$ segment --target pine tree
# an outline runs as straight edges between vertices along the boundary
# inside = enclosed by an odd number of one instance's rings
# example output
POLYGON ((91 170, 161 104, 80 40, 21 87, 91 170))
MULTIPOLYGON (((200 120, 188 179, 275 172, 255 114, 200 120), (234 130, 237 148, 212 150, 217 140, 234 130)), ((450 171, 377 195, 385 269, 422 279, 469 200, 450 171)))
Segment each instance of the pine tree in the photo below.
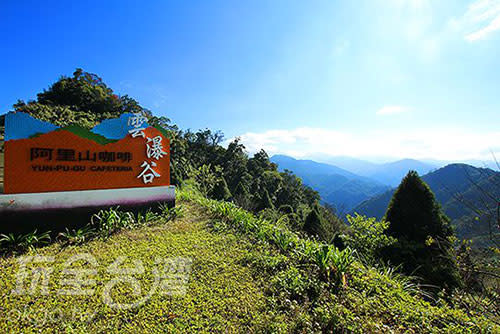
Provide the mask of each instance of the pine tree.
POLYGON ((387 234, 394 237, 399 241, 385 249, 384 254, 385 258, 394 264, 402 264, 404 271, 409 274, 413 274, 421 277, 428 283, 447 288, 452 288, 461 284, 456 263, 452 253, 451 238, 453 234, 448 217, 444 215, 430 188, 422 180, 415 171, 410 171, 403 179, 393 196, 388 208, 384 219, 390 223, 387 234))
POLYGON ((292 206, 287 204, 279 206, 278 211, 284 214, 293 214, 294 212, 294 210, 292 206))
POLYGON ((258 208, 258 211, 263 210, 267 208, 274 209, 274 206, 268 191, 266 190, 268 189, 264 189, 262 194, 258 208))
POLYGON ((244 182, 240 181, 237 185, 235 191, 234 190, 234 195, 237 196, 247 198, 250 196, 249 192, 244 182))
POLYGON ((308 234, 312 236, 321 236, 323 231, 323 224, 318 205, 316 204, 313 208, 308 214, 304 223, 303 230, 308 234))
POLYGON ((218 200, 222 200, 226 201, 229 200, 232 196, 227 184, 227 183, 224 177, 222 177, 217 183, 214 188, 212 193, 212 197, 218 200))
POLYGON ((236 204, 241 207, 245 209, 250 211, 254 210, 256 206, 250 193, 247 187, 244 183, 242 179, 236 187, 236 188, 233 193, 233 199, 235 203, 236 204))

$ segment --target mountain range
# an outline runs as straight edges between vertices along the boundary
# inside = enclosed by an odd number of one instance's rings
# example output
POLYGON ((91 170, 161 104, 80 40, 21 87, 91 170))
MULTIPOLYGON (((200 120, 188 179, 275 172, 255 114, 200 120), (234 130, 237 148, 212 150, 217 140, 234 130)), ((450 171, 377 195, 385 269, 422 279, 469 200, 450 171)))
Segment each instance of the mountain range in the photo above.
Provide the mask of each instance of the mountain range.
POLYGON ((280 171, 287 169, 293 172, 302 179, 304 183, 319 192, 323 202, 333 205, 340 212, 348 212, 362 202, 374 196, 382 193, 397 185, 409 170, 415 170, 422 174, 437 167, 417 160, 407 159, 381 164, 373 163, 358 159, 347 157, 330 158, 338 164, 322 163, 311 160, 300 160, 284 155, 275 155, 271 157, 271 161, 277 164, 280 171))
POLYGON ((336 166, 317 162, 310 160, 298 160, 288 156, 282 155, 274 155, 270 160, 278 165, 278 169, 282 171, 286 169, 293 172, 302 179, 304 183, 319 192, 323 202, 333 205, 339 212, 347 212, 363 201, 376 195, 387 191, 390 187, 372 179, 362 176, 356 174, 336 166))
POLYGON ((302 179, 304 183, 319 192, 322 201, 335 207, 339 214, 356 212, 371 217, 382 218, 397 186, 406 173, 410 170, 416 170, 433 191, 444 212, 452 221, 458 237, 463 238, 479 238, 488 234, 492 219, 495 213, 497 202, 500 197, 500 173, 488 168, 480 168, 461 163, 449 164, 438 169, 433 165, 413 159, 406 159, 384 164, 377 164, 353 158, 343 157, 331 159, 339 164, 334 165, 308 160, 300 160, 284 155, 276 155, 271 157, 271 161, 277 164, 280 170, 291 170, 302 179), (487 214, 476 220, 477 208, 482 208, 487 214), (489 210, 484 210, 487 206, 489 210))
MULTIPOLYGON (((487 168, 479 168, 464 164, 451 164, 422 176, 422 178, 429 186, 434 193, 444 212, 451 219, 459 238, 472 238, 488 234, 491 224, 495 225, 496 212, 500 193, 500 173, 487 168), (479 215, 477 209, 482 210, 479 215), (481 218, 476 220, 476 216, 481 218)), ((384 215, 395 190, 394 188, 365 201, 352 210, 352 213, 356 212, 371 217, 381 219, 384 215)))
POLYGON ((361 176, 367 177, 378 182, 391 186, 397 186, 401 180, 401 178, 410 170, 416 170, 420 175, 425 174, 432 170, 436 169, 441 166, 439 163, 429 163, 413 159, 402 159, 397 161, 385 163, 374 163, 359 159, 348 157, 329 157, 322 160, 326 163, 339 167, 361 176))

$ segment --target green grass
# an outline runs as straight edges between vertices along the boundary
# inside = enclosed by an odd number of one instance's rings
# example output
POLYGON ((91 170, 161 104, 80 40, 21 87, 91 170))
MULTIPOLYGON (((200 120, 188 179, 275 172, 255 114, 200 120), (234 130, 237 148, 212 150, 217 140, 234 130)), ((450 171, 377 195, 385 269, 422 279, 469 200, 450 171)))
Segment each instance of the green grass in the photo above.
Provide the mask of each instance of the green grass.
MULTIPOLYGON (((488 319, 478 310, 460 308, 440 298, 431 303, 423 298, 429 294, 411 279, 397 273, 391 268, 370 268, 356 260, 346 267, 345 276, 340 287, 337 280, 321 279, 322 270, 315 259, 323 245, 300 237, 291 232, 287 232, 289 238, 294 240, 293 245, 284 252, 289 259, 280 272, 274 274, 272 281, 278 280, 279 284, 270 290, 274 293, 268 300, 268 305, 282 313, 276 316, 287 315, 288 326, 282 326, 276 329, 287 331, 357 333, 402 332, 417 333, 500 333, 499 319, 488 319)), ((279 246, 270 230, 277 229, 269 222, 261 220, 229 203, 224 203, 204 198, 194 193, 184 191, 178 197, 192 199, 220 219, 219 230, 228 230, 279 246)), ((333 273, 338 272, 339 267, 334 255, 328 266, 333 273)), ((337 256, 343 257, 348 255, 335 252, 337 256)))
MULTIPOLYGON (((422 299, 422 291, 408 278, 402 277, 389 268, 383 269, 368 268, 354 258, 354 254, 341 253, 312 240, 305 239, 282 227, 277 228, 273 222, 258 219, 250 213, 228 203, 214 201, 186 191, 180 191, 177 198, 184 208, 181 216, 168 222, 161 218, 153 225, 124 230, 110 235, 108 239, 95 239, 77 246, 63 247, 60 243, 29 251, 25 255, 55 256, 55 261, 47 295, 15 295, 10 292, 15 288, 20 256, 0 258, 0 332, 25 332, 54 330, 60 332, 154 332, 281 333, 296 332, 371 333, 387 332, 402 333, 496 333, 500 328, 477 312, 468 313, 440 301, 432 304, 422 299), (139 307, 126 310, 113 309, 103 301, 102 294, 107 283, 115 276, 105 270, 120 254, 144 262, 145 273, 136 275, 146 293, 153 283, 154 258, 186 257, 193 261, 186 293, 180 296, 168 296, 156 294, 139 307), (94 294, 90 296, 57 296, 65 262, 74 254, 90 253, 99 263, 94 294), (318 260, 321 249, 326 255, 318 260)), ((126 302, 137 300, 130 286, 123 284, 115 287, 112 295, 117 301, 126 302)))
MULTIPOLYGON (((253 275, 249 267, 242 264, 247 255, 257 250, 254 245, 231 234, 212 233, 207 227, 208 219, 193 205, 187 205, 186 216, 164 224, 119 232, 105 241, 95 240, 80 246, 63 248, 59 243, 30 252, 24 255, 55 256, 54 270, 51 276, 48 295, 14 295, 10 293, 15 287, 19 256, 0 259, 0 289, 1 293, 0 316, 0 332, 15 332, 54 329, 58 331, 81 332, 156 332, 160 331, 199 332, 232 332, 254 328, 262 321, 265 304, 265 297, 259 277, 253 275), (104 286, 113 276, 106 272, 106 268, 120 255, 126 255, 133 259, 139 259, 144 262, 145 274, 134 276, 140 278, 145 290, 151 286, 154 257, 186 257, 194 260, 185 296, 163 296, 156 294, 142 306, 131 310, 116 310, 106 305, 101 297, 104 286), (59 281, 66 260, 77 253, 89 253, 101 264, 98 268, 96 291, 93 296, 58 296, 57 291, 62 287, 59 281), (61 320, 43 321, 46 313, 63 313, 61 320), (95 315, 89 323, 71 317, 73 310, 87 320, 95 311, 95 315), (17 311, 24 312, 27 316, 20 316, 17 311)), ((125 301, 134 301, 131 289, 123 284, 119 297, 125 301)))
POLYGON ((61 130, 65 130, 73 133, 83 138, 85 138, 93 141, 99 144, 104 145, 110 143, 116 142, 118 140, 110 139, 109 139, 101 135, 96 134, 90 131, 90 130, 78 125, 71 125, 69 126, 63 127, 59 129, 57 129, 57 131, 61 130))

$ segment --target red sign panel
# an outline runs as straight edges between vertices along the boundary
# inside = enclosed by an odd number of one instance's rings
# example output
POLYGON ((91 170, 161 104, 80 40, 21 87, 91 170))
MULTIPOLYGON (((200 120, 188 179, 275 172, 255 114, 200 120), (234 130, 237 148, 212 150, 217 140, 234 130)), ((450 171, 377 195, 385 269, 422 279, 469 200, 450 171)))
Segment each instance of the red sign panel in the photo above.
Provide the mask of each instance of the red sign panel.
POLYGON ((27 138, 6 140, 5 145, 5 167, 4 190, 5 194, 81 190, 127 188, 134 187, 163 186, 170 185, 170 151, 169 140, 157 129, 153 127, 142 128, 136 124, 132 124, 132 128, 124 138, 117 140, 110 140, 106 143, 100 143, 90 136, 79 135, 77 131, 59 129, 27 138))

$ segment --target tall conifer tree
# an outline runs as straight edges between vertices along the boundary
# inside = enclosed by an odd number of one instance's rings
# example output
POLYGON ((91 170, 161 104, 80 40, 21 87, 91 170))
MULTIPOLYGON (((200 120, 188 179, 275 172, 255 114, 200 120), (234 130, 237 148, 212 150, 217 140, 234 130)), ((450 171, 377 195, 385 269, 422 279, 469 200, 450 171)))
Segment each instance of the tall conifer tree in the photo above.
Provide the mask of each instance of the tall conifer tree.
POLYGON ((222 178, 218 181, 213 190, 213 198, 217 199, 218 200, 222 200, 226 201, 230 199, 232 196, 227 184, 227 183, 224 177, 220 177, 222 178))
POLYGON ((312 236, 317 236, 321 237, 323 233, 323 223, 319 209, 318 205, 316 204, 313 208, 308 214, 304 223, 303 230, 308 234, 312 236))
POLYGON ((415 171, 410 171, 404 178, 394 194, 386 212, 385 219, 390 223, 387 233, 399 240, 393 245, 386 249, 384 253, 387 260, 394 264, 402 264, 404 270, 409 274, 413 274, 421 277, 428 283, 447 288, 452 288, 460 285, 460 281, 456 263, 453 255, 451 238, 453 234, 450 224, 449 218, 444 215, 430 188, 422 180, 415 171))

